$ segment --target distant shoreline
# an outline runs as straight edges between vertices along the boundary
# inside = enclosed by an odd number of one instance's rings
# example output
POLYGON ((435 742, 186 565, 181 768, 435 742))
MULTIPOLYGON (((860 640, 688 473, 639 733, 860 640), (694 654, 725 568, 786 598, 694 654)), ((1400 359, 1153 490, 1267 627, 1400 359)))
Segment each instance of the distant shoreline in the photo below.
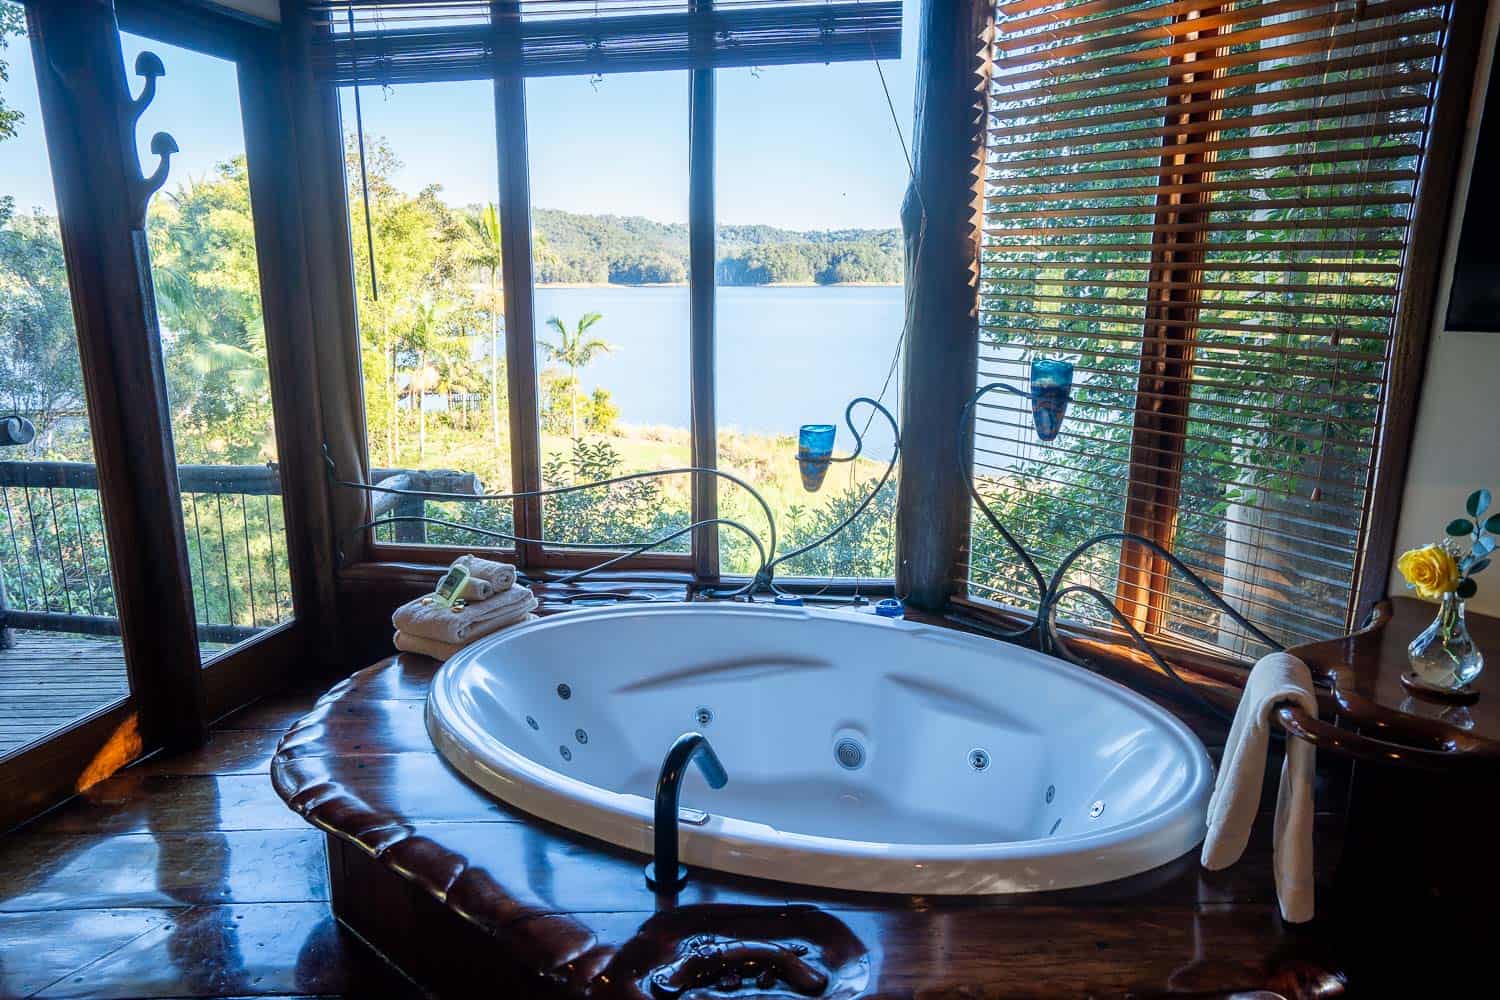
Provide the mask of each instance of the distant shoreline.
MULTIPOLYGON (((774 282, 757 284, 720 284, 715 287, 728 288, 900 288, 904 285, 898 282, 843 282, 829 283, 807 282, 774 282)), ((578 289, 612 288, 688 288, 688 282, 657 283, 575 282, 558 282, 554 283, 536 282, 533 286, 541 288, 578 289)))

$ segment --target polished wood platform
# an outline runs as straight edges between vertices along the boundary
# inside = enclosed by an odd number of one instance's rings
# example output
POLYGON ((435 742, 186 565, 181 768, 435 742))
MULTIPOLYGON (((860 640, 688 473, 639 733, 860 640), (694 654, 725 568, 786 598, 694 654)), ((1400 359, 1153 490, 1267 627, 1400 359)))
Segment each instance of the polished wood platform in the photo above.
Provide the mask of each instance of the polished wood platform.
MULTIPOLYGON (((336 687, 286 735, 271 765, 278 791, 294 810, 328 833, 335 913, 417 978, 447 996, 590 997, 671 995, 644 986, 659 970, 690 965, 695 948, 749 940, 754 956, 793 950, 832 982, 825 997, 977 997, 1183 994, 1212 997, 1268 988, 1288 997, 1340 996, 1343 972, 1336 940, 1322 920, 1297 928, 1282 923, 1275 904, 1267 812, 1243 862, 1223 872, 1203 871, 1193 853, 1145 874, 1110 884, 1061 892, 999 897, 910 897, 839 892, 700 871, 679 898, 659 899, 644 887, 639 856, 574 834, 506 807, 462 779, 434 752, 423 725, 423 702, 436 662, 402 655, 383 661, 336 687)), ((1317 833, 1321 893, 1337 863, 1342 839, 1336 779, 1321 790, 1317 833)), ((1209 718, 1188 719, 1217 753, 1223 725, 1209 718)), ((784 967, 773 975, 784 985, 749 990, 743 995, 792 996, 784 967)))
POLYGON ((331 913, 322 836, 285 808, 273 791, 266 772, 275 743, 292 722, 310 710, 326 683, 242 709, 214 728, 207 746, 190 753, 145 761, 110 778, 62 807, 0 839, 0 997, 64 998, 299 997, 404 998, 424 995, 338 923, 331 913))
POLYGON ((1500 619, 1480 614, 1467 614, 1467 623, 1476 644, 1487 659, 1487 667, 1471 686, 1477 698, 1470 703, 1457 704, 1414 694, 1400 682, 1409 667, 1407 644, 1434 620, 1437 605, 1401 595, 1390 599, 1379 619, 1370 627, 1343 638, 1305 645, 1294 650, 1313 670, 1328 677, 1339 709, 1371 739, 1379 739, 1378 753, 1388 760, 1405 760, 1434 771, 1453 770, 1492 780, 1500 771, 1500 648, 1500 619))
POLYGON ((129 692, 123 652, 119 639, 98 639, 53 632, 13 630, 14 647, 0 650, 0 756, 33 742, 125 696, 129 692))

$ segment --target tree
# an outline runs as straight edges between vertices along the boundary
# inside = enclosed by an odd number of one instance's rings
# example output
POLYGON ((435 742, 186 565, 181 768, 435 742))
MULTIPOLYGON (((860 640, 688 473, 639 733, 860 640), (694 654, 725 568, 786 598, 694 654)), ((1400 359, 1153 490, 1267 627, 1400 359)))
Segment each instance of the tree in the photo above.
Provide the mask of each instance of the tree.
POLYGON ((456 338, 461 346, 463 337, 454 338, 451 334, 451 319, 457 307, 452 303, 436 299, 431 293, 426 293, 411 306, 404 347, 416 356, 413 371, 408 387, 408 395, 418 413, 418 462, 425 460, 426 430, 426 394, 440 385, 441 377, 437 367, 429 364, 429 358, 434 355, 442 356, 453 351, 456 338))
MULTIPOLYGON (((560 362, 568 368, 570 376, 576 385, 579 370, 587 366, 599 352, 611 352, 614 347, 601 339, 587 336, 589 330, 603 318, 600 312, 589 312, 580 317, 572 332, 558 316, 550 316, 546 324, 559 335, 556 343, 544 340, 542 344, 550 359, 560 362)), ((580 438, 578 394, 575 389, 570 398, 572 438, 580 438)))
POLYGON ((275 448, 256 247, 244 156, 220 164, 210 178, 186 182, 153 204, 148 222, 153 258, 153 276, 161 317, 164 360, 180 460, 246 462, 274 460, 275 448))
POLYGON ((469 332, 461 327, 461 319, 454 321, 460 324, 449 339, 453 345, 452 349, 444 351, 432 362, 438 374, 436 390, 450 401, 448 413, 452 412, 451 405, 454 395, 462 395, 464 399, 460 421, 456 422, 450 416, 450 424, 461 422, 464 431, 471 429, 469 400, 484 393, 488 380, 471 358, 468 348, 469 332))
POLYGON ((498 451, 501 444, 499 408, 499 373, 500 335, 503 307, 500 280, 502 258, 501 229, 497 206, 490 202, 481 209, 464 216, 469 245, 469 260, 484 272, 487 278, 487 299, 485 305, 490 321, 489 370, 489 390, 492 442, 498 451))
POLYGON ((609 279, 611 283, 633 285, 686 283, 687 271, 683 261, 665 254, 649 252, 638 254, 630 254, 612 260, 609 265, 609 279))
POLYGON ((0 400, 6 408, 25 412, 38 428, 35 449, 47 447, 58 424, 68 414, 81 412, 85 406, 68 282, 56 220, 40 213, 14 217, 12 199, 0 196, 0 334, 8 348, 0 354, 0 400))
MULTIPOLYGON (((784 564, 778 571, 786 576, 833 577, 881 577, 893 574, 897 482, 893 480, 884 485, 863 512, 842 531, 822 545, 784 564)), ((819 508, 809 508, 794 503, 788 511, 784 540, 779 547, 781 552, 790 552, 821 537, 853 513, 874 485, 873 481, 865 480, 846 487, 819 508)), ((754 561, 741 535, 735 542, 745 544, 747 560, 754 561)))
MULTIPOLYGON (((688 524, 690 515, 685 506, 668 503, 661 480, 645 478, 548 497, 544 513, 544 529, 547 538, 570 543, 590 543, 606 546, 629 542, 642 542, 661 537, 688 524)), ((553 454, 544 458, 542 481, 552 487, 590 483, 618 476, 624 471, 622 459, 606 439, 593 443, 574 438, 569 454, 553 454)), ((689 543, 685 535, 663 546, 660 551, 687 551, 689 543)))
MULTIPOLYGON (((25 37, 25 14, 23 6, 0 0, 0 54, 8 49, 8 37, 25 37)), ((18 110, 7 106, 4 101, 3 93, 0 93, 0 140, 15 137, 23 114, 18 110)), ((8 64, 4 59, 0 59, 0 84, 8 81, 8 64)))
POLYGON ((458 301, 463 295, 454 279, 466 262, 463 230, 452 210, 439 199, 437 188, 429 188, 412 197, 399 191, 390 179, 402 164, 384 139, 368 136, 366 146, 369 209, 373 231, 378 299, 370 285, 370 246, 365 237, 365 200, 359 187, 358 146, 352 134, 346 138, 347 176, 351 178, 350 211, 362 346, 368 425, 372 440, 385 436, 387 466, 395 466, 401 449, 399 404, 402 393, 397 380, 410 305, 428 293, 438 293, 447 301, 458 301))
MULTIPOLYGON (((585 215, 537 207, 532 214, 537 243, 533 253, 534 275, 538 283, 597 283, 630 284, 686 282, 689 252, 688 227, 680 223, 663 223, 636 216, 585 215)), ((718 226, 719 282, 725 284, 876 282, 894 284, 901 283, 903 244, 898 229, 858 229, 823 231, 795 231, 760 225, 744 226, 718 226)))

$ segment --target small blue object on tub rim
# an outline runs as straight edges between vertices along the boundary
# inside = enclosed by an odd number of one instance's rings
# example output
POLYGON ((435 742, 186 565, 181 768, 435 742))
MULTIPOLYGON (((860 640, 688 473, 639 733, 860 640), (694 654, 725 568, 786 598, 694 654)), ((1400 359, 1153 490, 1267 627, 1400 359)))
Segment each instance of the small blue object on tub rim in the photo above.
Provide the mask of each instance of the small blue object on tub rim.
POLYGON ((879 601, 875 606, 875 614, 880 617, 898 619, 904 617, 904 606, 901 600, 894 598, 886 598, 879 601))
POLYGON ((789 594, 776 594, 772 602, 777 606, 800 607, 805 605, 804 599, 800 596, 789 594))

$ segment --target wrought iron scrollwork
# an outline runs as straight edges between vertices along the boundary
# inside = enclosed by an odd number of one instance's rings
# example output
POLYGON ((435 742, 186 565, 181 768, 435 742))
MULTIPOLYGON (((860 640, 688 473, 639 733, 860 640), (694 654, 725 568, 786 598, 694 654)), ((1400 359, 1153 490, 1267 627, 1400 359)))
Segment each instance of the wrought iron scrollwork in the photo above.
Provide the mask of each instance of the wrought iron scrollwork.
POLYGON ((1036 618, 1015 629, 990 629, 1001 638, 1034 642, 1037 649, 1080 665, 1087 665, 1071 651, 1057 629, 1057 609, 1064 598, 1076 594, 1091 598, 1150 660, 1187 695, 1217 717, 1229 719, 1229 713, 1203 695, 1174 669, 1108 595, 1091 586, 1066 583, 1067 573, 1080 558, 1096 546, 1112 543, 1140 545, 1158 556, 1187 581, 1210 604, 1271 650, 1280 651, 1286 648, 1245 617, 1172 552, 1154 540, 1132 532, 1112 531, 1092 536, 1070 550, 1059 562, 1049 580, 1029 551, 1004 525, 979 490, 973 463, 963 457, 972 453, 963 446, 971 433, 976 405, 989 392, 1002 391, 1029 399, 1028 393, 1008 383, 994 382, 981 387, 965 404, 959 425, 961 469, 976 507, 1019 559, 1038 593, 1036 618))
POLYGON ((899 459, 901 444, 900 430, 894 415, 881 403, 872 397, 860 396, 850 401, 845 410, 844 420, 856 441, 856 447, 848 456, 813 459, 799 456, 800 462, 847 463, 855 461, 863 452, 864 436, 854 422, 853 415, 855 407, 864 403, 872 409, 871 420, 877 412, 889 423, 893 437, 892 453, 884 471, 873 489, 869 491, 852 512, 831 529, 816 539, 780 556, 774 556, 757 575, 758 586, 773 592, 779 592, 773 580, 775 567, 819 547, 838 535, 865 511, 888 482, 899 459))
POLYGON ((845 420, 857 443, 852 455, 826 459, 831 462, 851 462, 863 452, 865 438, 853 419, 856 405, 865 404, 886 418, 894 436, 893 453, 876 485, 846 518, 830 531, 784 555, 777 556, 778 533, 775 517, 767 500, 743 478, 716 468, 689 466, 625 474, 587 483, 516 492, 465 494, 363 483, 341 478, 326 445, 323 456, 333 485, 370 493, 441 502, 476 503, 562 496, 624 483, 680 475, 707 475, 733 484, 751 496, 766 519, 766 539, 741 521, 720 517, 697 520, 652 539, 597 539, 581 543, 529 537, 424 514, 388 514, 349 528, 349 535, 396 524, 423 524, 464 531, 483 539, 582 550, 619 550, 597 564, 560 575, 552 581, 561 585, 575 582, 656 549, 709 525, 731 528, 748 538, 757 555, 757 569, 748 581, 732 589, 704 591, 703 596, 710 599, 751 599, 759 592, 781 593, 774 583, 775 567, 826 544, 863 514, 893 474, 900 450, 900 431, 895 417, 878 400, 862 396, 851 401, 845 409, 845 420))
MULTIPOLYGON (((159 131, 152 136, 149 145, 150 152, 159 158, 155 169, 147 176, 137 162, 135 168, 136 179, 132 182, 132 200, 133 220, 137 229, 144 229, 148 205, 151 198, 165 183, 169 174, 171 157, 180 150, 170 133, 159 131)), ((166 71, 161 59, 154 52, 144 51, 137 56, 134 66, 135 74, 144 78, 141 94, 130 100, 122 130, 125 137, 133 140, 137 123, 156 96, 158 78, 164 76, 166 71)))

